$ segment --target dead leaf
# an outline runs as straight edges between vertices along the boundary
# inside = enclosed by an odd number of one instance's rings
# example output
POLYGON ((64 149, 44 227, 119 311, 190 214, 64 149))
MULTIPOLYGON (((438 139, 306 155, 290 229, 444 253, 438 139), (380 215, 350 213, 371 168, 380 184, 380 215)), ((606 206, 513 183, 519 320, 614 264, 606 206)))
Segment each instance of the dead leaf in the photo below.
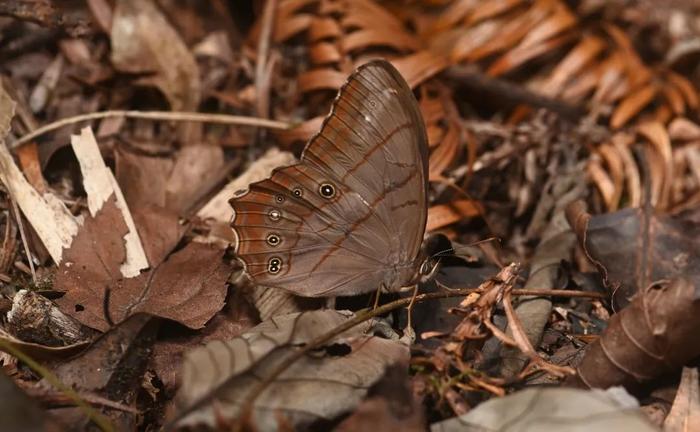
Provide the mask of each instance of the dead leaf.
POLYGON ((611 117, 610 124, 612 128, 617 129, 625 125, 630 119, 636 115, 653 100, 657 92, 656 83, 650 83, 649 84, 632 92, 619 103, 611 117))
POLYGON ((424 409, 420 401, 411 389, 406 365, 401 363, 390 366, 387 370, 385 376, 368 391, 372 396, 361 403, 353 413, 335 428, 334 432, 366 431, 370 430, 387 431, 420 432, 425 431, 425 420, 424 409))
POLYGON ((191 53, 180 37, 157 7, 155 2, 134 0, 118 0, 115 5, 110 36, 112 45, 111 58, 116 68, 123 72, 143 74, 152 72, 154 76, 141 79, 140 83, 154 85, 160 89, 166 97, 174 111, 195 111, 198 107, 200 99, 200 80, 198 67, 191 53))
POLYGON ((166 203, 165 207, 174 211, 179 214, 183 214, 192 207, 222 179, 222 173, 224 166, 224 157, 222 148, 218 146, 204 145, 189 145, 182 148, 177 154, 166 189, 166 203))
POLYGON ((97 212, 110 197, 114 199, 128 230, 124 237, 124 244, 126 251, 126 256, 120 268, 121 274, 126 277, 132 277, 139 274, 140 270, 148 267, 148 262, 131 214, 122 193, 112 172, 106 165, 103 159, 98 145, 91 128, 87 127, 82 129, 80 135, 71 135, 71 145, 78 160, 83 178, 83 184, 87 195, 88 207, 91 215, 95 216, 97 212))
POLYGON ((145 156, 120 147, 115 153, 116 169, 116 178, 124 194, 125 199, 131 208, 136 209, 149 205, 165 207, 167 182, 173 168, 173 162, 170 158, 145 156))
POLYGON ((134 212, 133 217, 147 257, 151 267, 156 267, 160 265, 181 240, 186 231, 187 226, 181 223, 178 215, 170 210, 154 205, 140 207, 134 212))
POLYGON ((586 213, 581 202, 575 202, 567 210, 567 218, 589 258, 598 268, 618 307, 624 307, 637 294, 643 292, 654 282, 680 277, 688 278, 690 283, 700 287, 700 257, 697 253, 696 243, 700 235, 700 226, 694 222, 654 213, 646 215, 643 209, 627 209, 613 213, 595 216, 586 213))
MULTIPOLYGON (((353 315, 333 310, 318 310, 310 312, 273 317, 237 338, 227 341, 214 341, 187 354, 183 371, 183 383, 177 398, 178 412, 185 415, 177 421, 179 426, 202 424, 214 425, 218 419, 232 420, 239 416, 239 407, 251 388, 271 370, 295 351, 295 347, 307 343, 349 319, 353 315), (194 406, 212 396, 215 402, 194 406), (187 408, 197 408, 190 413, 187 408)), ((331 419, 357 405, 372 384, 378 380, 387 366, 405 359, 408 353, 407 348, 398 342, 371 335, 374 323, 368 322, 349 330, 314 352, 296 362, 265 389, 255 402, 252 422, 261 430, 271 430, 277 427, 280 419, 297 429, 320 419, 331 419)))
POLYGON ((529 388, 502 398, 494 398, 480 405, 466 414, 431 425, 431 432, 473 432, 505 430, 516 430, 524 432, 560 432, 564 429, 568 432, 582 432, 594 429, 627 432, 651 432, 657 430, 637 411, 638 403, 626 393, 622 396, 599 390, 587 391, 563 388, 529 388))
POLYGON ((626 308, 612 316, 604 333, 590 345, 577 369, 579 375, 568 381, 572 385, 601 388, 619 385, 635 389, 642 383, 674 370, 700 355, 700 338, 697 329, 700 325, 700 302, 697 294, 698 286, 683 278, 676 278, 670 281, 666 280, 644 288, 626 308))
POLYGON ((182 365, 185 352, 198 347, 210 341, 231 339, 239 336, 244 332, 252 328, 260 322, 255 308, 244 299, 237 289, 229 298, 225 307, 210 320, 201 331, 184 333, 169 331, 173 329, 163 328, 169 324, 164 323, 160 335, 153 348, 153 354, 150 360, 149 369, 155 371, 169 397, 174 396, 175 392, 180 385, 182 365))
MULTIPOLYGON (((94 218, 89 217, 75 239, 70 249, 65 252, 66 258, 58 270, 54 288, 67 293, 57 301, 63 311, 90 327, 103 331, 110 327, 104 313, 104 300, 108 287, 110 291, 109 310, 113 321, 118 322, 138 312, 143 312, 178 321, 192 328, 199 328, 222 307, 226 292, 225 283, 232 269, 223 260, 224 251, 201 244, 191 243, 156 268, 129 279, 122 279, 119 269, 120 263, 125 257, 122 235, 126 227, 113 199, 109 199, 94 218)), ((176 232, 170 234, 159 243, 152 239, 152 254, 161 258, 167 245, 175 245, 176 232)))
POLYGON ((470 218, 479 216, 483 211, 480 204, 472 200, 465 199, 454 201, 448 204, 441 204, 430 207, 428 211, 428 220, 426 228, 426 232, 431 232, 451 224, 465 220, 470 218))
MULTIPOLYGON (((140 314, 134 316, 114 327, 91 344, 89 348, 78 356, 60 364, 54 371, 61 382, 79 390, 86 390, 127 406, 135 404, 137 394, 135 390, 139 388, 147 364, 158 327, 158 322, 147 315, 140 314)), ((137 426, 139 418, 135 413, 129 413, 119 410, 102 409, 110 417, 118 430, 133 430, 137 426)), ((90 421, 82 419, 83 425, 72 425, 77 429, 86 429, 90 421)))
MULTIPOLYGON (((113 290, 110 310, 116 323, 138 312, 143 312, 179 322, 187 327, 195 329, 200 328, 223 307, 227 291, 226 282, 231 272, 231 266, 223 259, 224 251, 218 248, 192 242, 183 249, 173 254, 157 268, 133 278, 121 280, 113 290)), ((94 300, 91 306, 98 307, 94 300)))
POLYGON ((121 278, 120 267, 126 256, 123 237, 128 229, 116 204, 115 199, 111 196, 93 218, 88 216, 69 248, 64 251, 64 258, 57 271, 54 286, 56 290, 67 292, 64 296, 56 301, 63 311, 88 326, 104 330, 108 328, 101 305, 108 285, 121 278), (92 308, 85 309, 84 302, 100 303, 92 308))

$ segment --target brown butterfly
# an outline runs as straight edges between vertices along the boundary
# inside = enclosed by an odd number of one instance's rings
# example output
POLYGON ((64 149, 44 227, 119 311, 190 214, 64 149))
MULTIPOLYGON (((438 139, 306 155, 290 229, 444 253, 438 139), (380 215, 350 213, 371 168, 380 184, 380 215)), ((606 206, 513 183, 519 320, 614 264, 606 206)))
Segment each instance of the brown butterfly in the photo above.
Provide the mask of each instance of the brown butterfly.
POLYGON ((386 60, 374 60, 358 68, 341 88, 321 129, 307 144, 298 164, 276 169, 268 179, 250 185, 249 191, 230 200, 234 213, 232 225, 236 235, 235 252, 255 283, 287 290, 298 295, 313 297, 351 295, 375 291, 380 287, 387 291, 394 291, 416 284, 425 270, 421 245, 427 220, 428 151, 425 127, 417 102, 410 88, 396 69, 386 60))

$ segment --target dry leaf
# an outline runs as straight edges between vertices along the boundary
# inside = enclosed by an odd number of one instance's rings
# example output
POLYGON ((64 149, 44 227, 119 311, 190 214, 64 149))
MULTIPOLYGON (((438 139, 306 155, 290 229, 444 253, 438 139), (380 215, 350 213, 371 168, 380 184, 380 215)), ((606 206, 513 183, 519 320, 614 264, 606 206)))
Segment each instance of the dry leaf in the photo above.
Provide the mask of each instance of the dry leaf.
MULTIPOLYGON (((128 406, 134 405, 142 380, 158 328, 158 323, 149 316, 141 314, 134 316, 114 327, 96 340, 80 355, 62 363, 53 371, 61 382, 79 391, 87 391, 92 394, 96 394, 112 401, 128 406)), ((137 428, 139 418, 136 412, 129 413, 118 409, 111 410, 105 407, 101 411, 109 416, 116 430, 133 430, 137 428)), ((71 426, 76 430, 89 430, 89 420, 84 417, 77 420, 71 426)))
POLYGON ((578 375, 568 382, 573 385, 600 388, 622 385, 632 389, 663 374, 673 371, 700 355, 700 336, 697 330, 700 325, 700 302, 697 295, 698 287, 682 277, 669 281, 661 282, 647 287, 623 310, 612 316, 604 333, 589 346, 578 368, 578 375))
POLYGON ((583 202, 575 202, 567 210, 567 217, 586 253, 602 274, 605 284, 613 294, 618 307, 624 307, 636 295, 647 289, 654 282, 679 277, 687 277, 693 285, 700 286, 700 257, 697 252, 696 243, 700 237, 700 225, 689 220, 685 220, 654 213, 648 215, 641 209, 628 209, 608 214, 593 216, 585 212, 583 202))
MULTIPOLYGON (((281 422, 299 429, 319 419, 332 419, 357 405, 372 384, 380 378, 386 367, 399 361, 405 361, 408 354, 407 347, 397 342, 372 335, 373 322, 367 322, 348 331, 296 362, 265 389, 255 402, 252 422, 260 430, 275 430, 281 422)), ((253 386, 269 372, 292 354, 297 346, 303 345, 349 319, 353 315, 333 310, 320 310, 274 317, 233 340, 212 342, 187 354, 183 371, 183 382, 177 400, 180 414, 212 395, 215 402, 204 404, 177 421, 179 426, 201 424, 216 425, 217 419, 232 420, 238 416, 240 404, 253 386)))
POLYGON ((120 267, 126 257, 123 238, 128 230, 113 197, 106 201, 94 217, 87 217, 71 245, 64 253, 64 258, 57 271, 54 283, 55 290, 67 292, 57 303, 64 312, 91 327, 104 330, 108 328, 104 315, 102 305, 107 286, 121 277, 120 267), (93 302, 95 306, 84 311, 84 302, 93 302))
MULTIPOLYGON (((223 259, 223 250, 192 242, 156 268, 130 279, 122 279, 118 268, 124 257, 123 233, 126 228, 113 199, 109 199, 94 218, 88 218, 69 250, 65 252, 66 258, 59 268, 54 285, 57 290, 67 292, 57 302, 65 312, 89 327, 104 331, 110 327, 104 313, 106 290, 110 289, 109 311, 113 322, 119 322, 138 312, 143 312, 177 321, 191 328, 200 328, 222 307, 226 292, 225 283, 232 269, 223 259)), ((174 245, 171 237, 169 244, 174 245)), ((162 256, 163 250, 158 253, 162 256)))
MULTIPOLYGON (((202 328, 207 321, 222 308, 227 292, 226 282, 232 270, 223 257, 224 251, 215 247, 192 242, 179 251, 173 254, 157 268, 133 278, 122 280, 113 290, 110 311, 117 322, 137 312, 143 312, 176 321, 192 329, 202 328)), ((98 306, 92 301, 92 306, 98 306)))
POLYGON ((135 0, 118 0, 115 5, 111 28, 112 62, 119 71, 131 73, 153 73, 154 76, 141 79, 140 83, 156 85, 166 97, 174 111, 196 111, 200 100, 200 80, 198 67, 191 53, 180 37, 157 7, 155 2, 135 0))
POLYGON ((586 432, 592 430, 599 430, 629 432, 652 432, 657 430, 639 413, 637 402, 627 394, 620 396, 599 390, 590 391, 562 388, 529 388, 502 398, 495 398, 481 404, 467 414, 431 425, 431 432, 472 432, 514 430, 521 432, 586 432))
POLYGON ((184 147, 178 152, 166 189, 166 207, 181 215, 188 210, 207 193, 222 179, 221 173, 224 167, 224 157, 222 148, 218 146, 204 145, 189 145, 184 147))
POLYGON ((40 195, 27 181, 15 163, 5 144, 4 139, 10 129, 10 122, 14 114, 15 103, 9 96, 0 83, 0 179, 7 188, 11 196, 18 204, 27 219, 34 229, 54 261, 60 264, 62 256, 63 249, 69 247, 79 227, 77 222, 62 202, 52 194, 40 195))
POLYGON ((352 415, 345 419, 333 432, 367 431, 369 430, 384 431, 419 432, 425 431, 425 420, 424 409, 421 402, 411 389, 406 365, 399 363, 388 368, 384 377, 369 390, 372 396, 361 403, 352 415))

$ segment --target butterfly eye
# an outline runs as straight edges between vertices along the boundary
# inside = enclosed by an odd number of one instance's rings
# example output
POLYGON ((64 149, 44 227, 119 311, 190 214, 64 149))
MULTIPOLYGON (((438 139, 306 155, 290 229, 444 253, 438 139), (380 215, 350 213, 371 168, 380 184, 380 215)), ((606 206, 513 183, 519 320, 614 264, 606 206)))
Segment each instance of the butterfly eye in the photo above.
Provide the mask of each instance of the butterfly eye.
POLYGON ((281 241, 281 238, 276 234, 269 234, 266 239, 266 241, 269 245, 274 247, 275 246, 279 245, 281 241))
POLYGON ((294 188, 292 192, 295 197, 302 197, 303 193, 301 188, 297 187, 298 188, 294 188))
POLYGON ((277 203, 283 203, 285 201, 285 197, 283 195, 279 194, 275 196, 275 199, 277 203))
POLYGON ((271 209, 268 214, 269 218, 273 221, 278 221, 281 217, 281 213, 280 211, 276 209, 271 209))
POLYGON ((335 187, 332 184, 328 183, 324 183, 320 185, 319 190, 320 195, 325 198, 329 199, 334 197, 336 193, 335 187))
POLYGON ((282 262, 280 258, 276 257, 272 257, 268 262, 268 272, 272 274, 274 274, 278 273, 281 269, 282 262))

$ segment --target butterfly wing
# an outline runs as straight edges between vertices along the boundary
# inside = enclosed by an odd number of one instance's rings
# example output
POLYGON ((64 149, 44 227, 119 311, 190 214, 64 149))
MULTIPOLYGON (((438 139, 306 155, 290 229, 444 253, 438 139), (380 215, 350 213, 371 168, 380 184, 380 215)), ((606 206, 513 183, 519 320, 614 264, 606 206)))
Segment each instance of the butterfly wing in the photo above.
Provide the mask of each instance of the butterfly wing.
POLYGON ((423 121, 413 93, 395 68, 385 61, 373 61, 360 67, 341 89, 319 133, 309 141, 298 164, 275 170, 270 178, 251 185, 248 192, 231 200, 234 211, 233 227, 237 237, 236 252, 249 274, 257 283, 282 288, 303 296, 327 296, 350 295, 374 291, 382 284, 388 289, 396 289, 408 282, 414 273, 427 218, 427 140, 423 121))

